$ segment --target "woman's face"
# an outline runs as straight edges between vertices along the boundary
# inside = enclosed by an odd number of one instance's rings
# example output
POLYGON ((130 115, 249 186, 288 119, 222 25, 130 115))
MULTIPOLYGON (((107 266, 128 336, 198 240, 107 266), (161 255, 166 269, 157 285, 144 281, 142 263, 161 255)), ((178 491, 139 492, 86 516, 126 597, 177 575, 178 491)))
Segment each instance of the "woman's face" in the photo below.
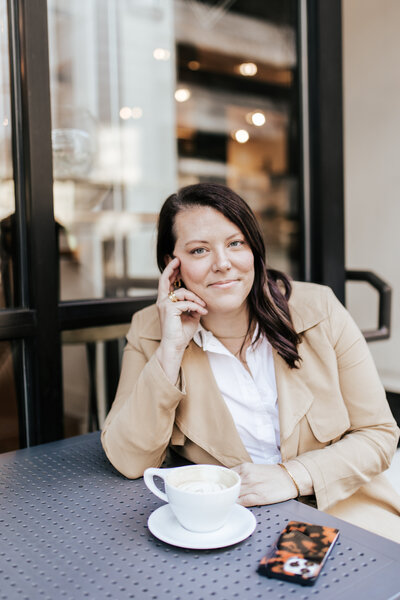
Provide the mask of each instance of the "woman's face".
POLYGON ((207 308, 209 314, 219 313, 224 314, 240 311, 246 309, 248 296, 252 287, 254 279, 254 259, 252 251, 240 229, 217 210, 210 207, 192 207, 180 211, 175 218, 175 226, 176 242, 173 255, 180 259, 180 274, 186 288, 194 292, 206 302, 207 308))

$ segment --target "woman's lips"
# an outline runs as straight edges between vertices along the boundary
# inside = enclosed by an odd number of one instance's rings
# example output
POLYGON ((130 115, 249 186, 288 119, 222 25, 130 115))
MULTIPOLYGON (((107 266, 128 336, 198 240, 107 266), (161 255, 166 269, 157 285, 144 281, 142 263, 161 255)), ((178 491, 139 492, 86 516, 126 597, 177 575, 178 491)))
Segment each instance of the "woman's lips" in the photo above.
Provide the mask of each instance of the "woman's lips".
POLYGON ((230 280, 227 280, 219 281, 209 284, 208 288, 209 287, 224 288, 228 288, 232 286, 239 281, 237 280, 239 279, 234 279, 230 280))

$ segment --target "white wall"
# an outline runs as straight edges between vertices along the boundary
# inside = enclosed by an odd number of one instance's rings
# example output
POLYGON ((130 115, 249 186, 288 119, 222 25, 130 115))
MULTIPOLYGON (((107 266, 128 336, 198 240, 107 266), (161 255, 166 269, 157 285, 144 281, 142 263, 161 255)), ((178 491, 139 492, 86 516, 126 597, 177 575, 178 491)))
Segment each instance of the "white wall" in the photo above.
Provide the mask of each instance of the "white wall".
MULTIPOLYGON (((370 343, 370 347, 387 390, 400 391, 400 159, 400 0, 343 0, 344 127, 345 177, 346 268, 362 268, 375 271, 391 284, 394 290, 392 316, 393 332, 390 340, 370 343)), ((375 319, 376 304, 373 294, 352 284, 348 289, 348 307, 361 327, 370 327, 375 319)))

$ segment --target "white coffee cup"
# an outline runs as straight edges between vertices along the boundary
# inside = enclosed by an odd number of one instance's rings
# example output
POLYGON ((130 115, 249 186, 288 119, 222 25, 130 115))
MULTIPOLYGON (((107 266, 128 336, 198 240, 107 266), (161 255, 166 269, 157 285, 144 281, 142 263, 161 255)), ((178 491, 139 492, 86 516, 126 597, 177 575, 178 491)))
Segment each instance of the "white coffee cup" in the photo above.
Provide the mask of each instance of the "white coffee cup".
POLYGON ((198 532, 209 532, 214 531, 222 527, 229 517, 230 512, 238 499, 240 488, 240 476, 235 472, 225 467, 214 465, 189 465, 189 466, 170 468, 149 468, 145 470, 144 475, 145 484, 155 495, 169 503, 170 507, 180 524, 189 531, 198 532), (164 480, 166 494, 156 486, 154 480, 154 476, 158 476, 164 480))

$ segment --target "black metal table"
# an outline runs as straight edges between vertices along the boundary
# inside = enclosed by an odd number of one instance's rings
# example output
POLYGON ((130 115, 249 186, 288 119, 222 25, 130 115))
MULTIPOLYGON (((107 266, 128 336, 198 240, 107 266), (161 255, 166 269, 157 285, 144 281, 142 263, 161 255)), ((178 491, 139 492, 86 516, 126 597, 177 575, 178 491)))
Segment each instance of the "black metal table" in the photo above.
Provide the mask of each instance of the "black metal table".
POLYGON ((147 490, 142 480, 129 481, 116 472, 103 454, 98 432, 15 452, 0 455, 0 600, 81 599, 199 600, 215 598, 219 600, 268 598, 279 600, 337 599, 392 600, 400 597, 400 545, 360 529, 295 501, 251 509, 257 520, 256 530, 247 540, 225 549, 195 551, 170 546, 154 538, 147 528, 147 517, 162 503, 147 490), (295 519, 334 526, 340 528, 340 538, 315 586, 308 588, 276 580, 270 580, 256 573, 258 561, 275 540, 287 521, 295 519))

